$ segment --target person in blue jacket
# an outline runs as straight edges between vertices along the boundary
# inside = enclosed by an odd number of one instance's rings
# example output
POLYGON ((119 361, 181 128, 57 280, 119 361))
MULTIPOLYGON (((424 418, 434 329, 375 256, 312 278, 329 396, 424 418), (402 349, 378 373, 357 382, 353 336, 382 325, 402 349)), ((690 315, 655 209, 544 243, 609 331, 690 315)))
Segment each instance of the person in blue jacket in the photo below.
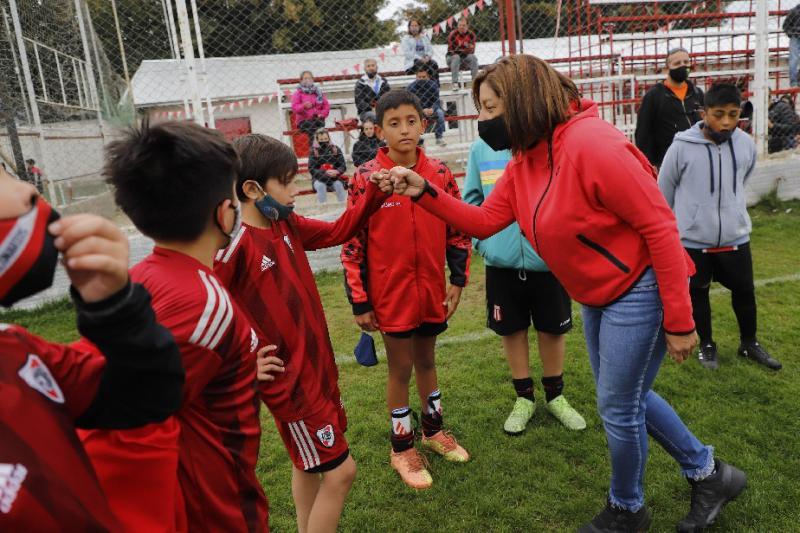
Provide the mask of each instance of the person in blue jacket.
MULTIPOLYGON (((542 385, 544 389, 547 410, 570 430, 583 430, 586 426, 585 420, 569 403, 563 395, 563 373, 566 333, 572 328, 571 301, 567 293, 522 234, 519 225, 515 223, 486 240, 473 239, 473 245, 485 261, 486 279, 487 326, 502 337, 503 348, 512 374, 512 381, 517 397, 515 404, 504 425, 504 431, 511 436, 523 433, 535 410, 534 387, 529 366, 528 329, 532 323, 537 332, 538 347, 543 369, 542 385)), ((479 137, 471 146, 464 185, 464 201, 474 205, 482 204, 512 157, 509 150, 495 151, 479 137)))

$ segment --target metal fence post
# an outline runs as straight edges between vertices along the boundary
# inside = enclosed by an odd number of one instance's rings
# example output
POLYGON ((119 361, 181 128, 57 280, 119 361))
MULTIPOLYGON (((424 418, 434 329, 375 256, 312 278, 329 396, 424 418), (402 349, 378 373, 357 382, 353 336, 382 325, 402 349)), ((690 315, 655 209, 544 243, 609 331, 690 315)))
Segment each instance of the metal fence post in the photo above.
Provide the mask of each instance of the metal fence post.
POLYGON ((757 154, 760 156, 766 153, 767 133, 767 121, 769 89, 768 82, 769 52, 768 48, 767 29, 768 6, 766 1, 757 1, 755 9, 756 16, 755 25, 755 64, 753 100, 754 133, 757 150, 757 154))

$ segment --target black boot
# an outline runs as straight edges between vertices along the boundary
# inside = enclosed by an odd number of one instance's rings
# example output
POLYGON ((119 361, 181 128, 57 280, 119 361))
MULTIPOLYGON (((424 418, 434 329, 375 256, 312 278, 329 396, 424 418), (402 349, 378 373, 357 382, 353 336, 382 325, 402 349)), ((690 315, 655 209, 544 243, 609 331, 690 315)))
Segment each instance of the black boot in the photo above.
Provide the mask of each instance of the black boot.
POLYGON ((753 360, 773 370, 779 370, 782 368, 782 364, 771 356, 757 341, 746 342, 741 343, 737 353, 742 356, 753 360))
POLYGON ((698 358, 701 364, 706 368, 712 370, 716 370, 718 367, 718 355, 716 343, 712 341, 701 346, 698 354, 698 358))
POLYGON ((644 504, 636 513, 613 506, 610 502, 607 502, 605 509, 595 516, 590 523, 584 524, 578 531, 578 533, 635 533, 647 531, 650 525, 651 519, 651 515, 644 504))
POLYGON ((689 513, 677 526, 677 532, 682 533, 691 533, 703 531, 713 523, 726 503, 736 498, 744 489, 746 485, 746 476, 744 472, 718 459, 715 462, 715 473, 701 481, 687 480, 692 487, 691 498, 691 507, 689 513))

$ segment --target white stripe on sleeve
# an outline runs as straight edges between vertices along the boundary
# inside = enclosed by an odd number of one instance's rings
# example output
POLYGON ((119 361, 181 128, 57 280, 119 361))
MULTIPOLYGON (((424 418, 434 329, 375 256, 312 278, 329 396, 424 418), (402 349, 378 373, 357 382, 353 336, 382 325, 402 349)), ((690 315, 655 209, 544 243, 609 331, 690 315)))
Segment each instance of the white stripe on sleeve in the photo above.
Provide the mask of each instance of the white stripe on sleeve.
POLYGON ((204 310, 196 327, 189 340, 190 343, 197 344, 201 336, 205 331, 212 313, 216 305, 217 299, 217 294, 216 292, 209 283, 206 273, 200 269, 199 271, 200 277, 207 291, 207 301, 204 310))

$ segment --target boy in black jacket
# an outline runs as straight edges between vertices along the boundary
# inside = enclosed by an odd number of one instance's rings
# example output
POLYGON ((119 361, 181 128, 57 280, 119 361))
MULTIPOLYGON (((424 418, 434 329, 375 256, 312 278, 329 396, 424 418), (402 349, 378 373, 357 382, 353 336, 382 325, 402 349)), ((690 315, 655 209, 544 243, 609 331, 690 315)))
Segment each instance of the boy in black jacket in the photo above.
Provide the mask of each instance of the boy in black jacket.
POLYGON ((316 143, 312 149, 308 162, 308 167, 312 177, 312 185, 317 194, 318 203, 325 203, 327 199, 327 192, 332 191, 336 193, 337 201, 341 203, 345 201, 347 197, 344 180, 344 174, 346 170, 346 165, 343 153, 337 146, 332 143, 326 129, 321 128, 315 132, 316 143))
POLYGON ((668 52, 665 69, 667 76, 665 80, 650 88, 643 98, 638 114, 635 135, 635 144, 655 167, 660 167, 663 159, 676 133, 690 128, 693 124, 701 119, 700 115, 703 105, 703 92, 688 80, 691 62, 688 51, 683 48, 674 48, 668 52))

